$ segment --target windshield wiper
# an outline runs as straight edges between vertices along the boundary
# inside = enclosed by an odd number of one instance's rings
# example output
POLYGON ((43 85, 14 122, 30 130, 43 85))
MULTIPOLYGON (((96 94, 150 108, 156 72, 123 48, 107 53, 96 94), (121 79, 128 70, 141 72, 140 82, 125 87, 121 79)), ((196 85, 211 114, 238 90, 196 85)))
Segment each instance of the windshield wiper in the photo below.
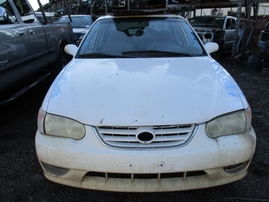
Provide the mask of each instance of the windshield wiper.
POLYGON ((178 56, 183 57, 181 56, 186 57, 184 56, 189 57, 190 57, 194 56, 188 53, 177 52, 163 51, 153 50, 149 50, 147 51, 135 51, 125 52, 122 54, 127 55, 133 55, 135 57, 150 57, 154 56, 158 57, 163 56, 161 55, 168 57, 166 56, 171 57, 180 57, 178 56))
POLYGON ((83 54, 77 55, 77 58, 132 58, 132 56, 118 55, 114 55, 99 53, 86 53, 88 54, 83 54))
POLYGON ((184 52, 175 52, 165 51, 151 50, 152 51, 148 51, 150 52, 164 54, 171 54, 171 56, 186 56, 191 57, 192 55, 188 53, 184 52))

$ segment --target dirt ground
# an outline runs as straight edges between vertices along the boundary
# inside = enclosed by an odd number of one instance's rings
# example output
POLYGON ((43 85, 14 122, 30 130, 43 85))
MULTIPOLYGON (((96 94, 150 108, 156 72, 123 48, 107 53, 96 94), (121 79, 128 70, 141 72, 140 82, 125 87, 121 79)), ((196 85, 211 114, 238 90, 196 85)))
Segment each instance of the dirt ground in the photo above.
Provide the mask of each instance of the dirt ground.
POLYGON ((269 114, 269 74, 262 74, 257 66, 248 67, 242 67, 241 63, 231 65, 229 56, 221 58, 220 62, 234 78, 237 82, 246 96, 252 109, 253 115, 253 120, 252 124, 257 134, 257 147, 256 152, 246 177, 239 181, 222 186, 206 189, 180 192, 162 193, 117 193, 78 189, 57 184, 49 181, 43 176, 41 168, 36 157, 34 141, 35 135, 37 113, 42 101, 49 86, 47 82, 40 84, 18 99, 6 105, 0 107, 0 201, 34 201, 38 202, 67 201, 101 201, 117 202, 126 201, 131 202, 170 201, 186 201, 191 202, 202 201, 215 202, 226 201, 265 201, 269 201, 269 114))

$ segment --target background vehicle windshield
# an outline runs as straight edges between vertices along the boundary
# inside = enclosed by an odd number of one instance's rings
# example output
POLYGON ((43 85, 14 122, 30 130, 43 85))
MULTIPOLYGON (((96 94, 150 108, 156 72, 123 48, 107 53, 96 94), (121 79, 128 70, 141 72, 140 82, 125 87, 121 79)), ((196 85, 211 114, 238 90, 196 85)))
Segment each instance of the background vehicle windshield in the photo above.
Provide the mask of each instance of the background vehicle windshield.
POLYGON ((206 54, 194 32, 186 22, 180 18, 164 17, 136 17, 134 18, 131 17, 127 18, 102 19, 96 22, 91 28, 81 45, 76 57, 85 58, 90 58, 97 54, 133 57, 160 57, 193 56, 200 56, 206 54))
POLYGON ((209 17, 204 16, 202 17, 196 17, 189 20, 190 24, 194 27, 202 27, 217 28, 221 29, 223 28, 224 18, 217 17, 213 17, 207 16, 209 17))
MULTIPOLYGON (((90 27, 92 23, 92 19, 88 16, 71 16, 72 22, 71 21, 71 26, 74 28, 83 28, 90 27)), ((62 22, 67 23, 65 22, 70 22, 70 20, 68 16, 59 18, 58 21, 58 22, 62 22)))

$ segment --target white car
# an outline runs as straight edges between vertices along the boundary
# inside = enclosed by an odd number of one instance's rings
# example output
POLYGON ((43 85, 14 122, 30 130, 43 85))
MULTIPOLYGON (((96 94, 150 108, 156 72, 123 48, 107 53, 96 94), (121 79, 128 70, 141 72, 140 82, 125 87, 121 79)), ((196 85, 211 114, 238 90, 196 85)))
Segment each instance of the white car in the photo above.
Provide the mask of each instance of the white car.
POLYGON ((47 179, 62 184, 80 188, 124 192, 157 192, 186 190, 212 187, 236 181, 245 176, 255 151, 256 136, 251 124, 251 109, 241 90, 229 73, 208 54, 218 49, 218 44, 211 42, 204 45, 185 19, 176 15, 112 15, 98 18, 85 36, 79 47, 70 44, 65 47, 66 52, 74 56, 72 60, 62 71, 55 80, 44 99, 38 115, 38 128, 35 139, 37 156, 47 179))

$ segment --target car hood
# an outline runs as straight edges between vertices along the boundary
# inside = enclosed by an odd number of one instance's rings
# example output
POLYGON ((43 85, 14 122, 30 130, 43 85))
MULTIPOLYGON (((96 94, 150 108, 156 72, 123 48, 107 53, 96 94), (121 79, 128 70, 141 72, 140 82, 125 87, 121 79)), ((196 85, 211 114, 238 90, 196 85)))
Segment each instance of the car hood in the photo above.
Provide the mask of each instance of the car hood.
POLYGON ((160 58, 150 59, 146 58, 142 59, 73 59, 58 76, 49 90, 44 100, 42 108, 49 113, 56 114, 77 120, 85 124, 94 125, 126 126, 135 125, 156 125, 198 123, 205 122, 217 116, 247 107, 247 103, 243 94, 230 75, 217 63, 209 57, 191 57, 189 58, 160 58))

